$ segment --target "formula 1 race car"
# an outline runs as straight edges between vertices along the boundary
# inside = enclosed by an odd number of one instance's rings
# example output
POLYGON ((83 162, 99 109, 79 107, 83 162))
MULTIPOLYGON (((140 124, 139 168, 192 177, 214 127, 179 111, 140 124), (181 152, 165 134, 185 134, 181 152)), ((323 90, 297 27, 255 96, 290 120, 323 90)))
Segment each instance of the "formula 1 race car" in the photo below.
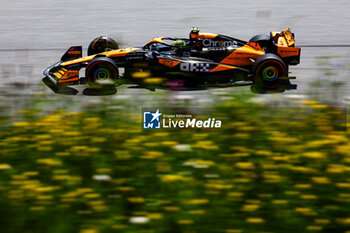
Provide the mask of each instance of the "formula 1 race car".
POLYGON ((290 65, 297 65, 300 61, 300 48, 295 47, 294 35, 288 28, 280 32, 272 32, 268 35, 257 35, 251 38, 249 42, 218 34, 208 33, 200 33, 198 28, 192 28, 189 38, 178 38, 160 37, 152 40, 142 47, 128 48, 119 49, 117 43, 109 37, 101 36, 91 42, 88 49, 88 56, 82 57, 82 46, 75 46, 68 49, 59 62, 47 68, 44 72, 44 83, 57 93, 66 86, 87 83, 93 88, 99 88, 110 85, 117 86, 123 84, 135 84, 139 87, 148 89, 163 88, 193 88, 224 85, 233 85, 237 83, 247 83, 266 89, 294 89, 296 85, 290 85, 288 74, 290 65), (85 67, 85 77, 79 77, 79 70, 85 67), (124 68, 124 74, 119 76, 119 68, 124 68))

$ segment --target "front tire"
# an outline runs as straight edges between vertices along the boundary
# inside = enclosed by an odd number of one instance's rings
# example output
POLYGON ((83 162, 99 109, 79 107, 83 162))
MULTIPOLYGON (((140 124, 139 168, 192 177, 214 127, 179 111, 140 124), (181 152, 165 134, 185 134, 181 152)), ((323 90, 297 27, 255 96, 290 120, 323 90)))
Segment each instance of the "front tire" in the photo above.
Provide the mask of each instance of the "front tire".
POLYGON ((107 51, 114 50, 119 48, 118 43, 110 37, 104 36, 100 36, 91 41, 88 48, 88 56, 100 53, 107 51))
POLYGON ((285 64, 281 58, 276 55, 272 54, 266 54, 258 58, 253 69, 254 78, 254 82, 260 86, 264 88, 273 89, 277 88, 283 84, 286 79, 288 75, 287 68, 285 64))
POLYGON ((119 72, 118 73, 118 68, 117 66, 111 58, 105 57, 98 57, 96 58, 95 58, 91 61, 90 62, 86 68, 86 76, 89 86, 94 87, 101 87, 113 84, 118 78, 119 72))

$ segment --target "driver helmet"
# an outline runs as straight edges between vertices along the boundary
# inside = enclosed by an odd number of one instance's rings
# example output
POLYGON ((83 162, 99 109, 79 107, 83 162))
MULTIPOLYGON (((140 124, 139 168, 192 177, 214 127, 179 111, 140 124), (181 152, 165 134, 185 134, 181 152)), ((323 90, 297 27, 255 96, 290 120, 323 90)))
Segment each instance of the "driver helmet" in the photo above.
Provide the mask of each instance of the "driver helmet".
POLYGON ((186 46, 186 42, 183 40, 177 40, 173 42, 173 46, 183 47, 186 46))
POLYGON ((198 27, 192 27, 191 30, 190 34, 190 38, 191 40, 196 39, 200 38, 199 37, 199 31, 200 31, 198 27))

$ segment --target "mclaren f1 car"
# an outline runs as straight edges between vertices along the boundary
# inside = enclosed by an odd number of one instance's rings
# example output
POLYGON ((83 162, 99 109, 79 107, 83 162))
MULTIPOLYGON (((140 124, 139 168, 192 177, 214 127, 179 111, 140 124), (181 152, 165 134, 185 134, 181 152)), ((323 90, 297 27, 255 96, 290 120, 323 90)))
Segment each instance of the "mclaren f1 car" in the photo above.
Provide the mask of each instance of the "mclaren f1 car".
POLYGON ((220 34, 206 33, 201 33, 198 28, 192 28, 189 38, 180 38, 160 37, 152 40, 142 47, 126 48, 119 48, 117 43, 112 38, 101 36, 92 41, 88 47, 87 56, 82 57, 82 46, 74 46, 68 49, 59 62, 52 65, 44 71, 44 83, 56 92, 67 86, 88 83, 91 88, 99 88, 109 85, 117 86, 124 84, 130 84, 149 89, 162 88, 191 88, 226 85, 230 86, 236 83, 247 83, 266 89, 277 89, 281 88, 288 89, 295 88, 295 85, 290 85, 289 66, 299 64, 301 49, 295 46, 294 35, 289 28, 278 32, 272 32, 268 35, 257 35, 251 38, 248 42, 220 34), (79 72, 83 67, 85 71, 85 77, 80 77, 79 72), (123 75, 118 74, 124 69, 123 75))

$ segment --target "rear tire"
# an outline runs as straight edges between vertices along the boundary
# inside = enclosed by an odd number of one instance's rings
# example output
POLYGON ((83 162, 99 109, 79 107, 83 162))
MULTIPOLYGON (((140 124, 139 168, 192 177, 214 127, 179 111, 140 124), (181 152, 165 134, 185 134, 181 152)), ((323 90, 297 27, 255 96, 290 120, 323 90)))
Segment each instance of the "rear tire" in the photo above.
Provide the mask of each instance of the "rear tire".
POLYGON ((253 68, 254 79, 253 81, 257 84, 264 88, 273 89, 277 88, 283 84, 286 79, 288 75, 287 68, 285 64, 281 58, 274 54, 270 54, 268 53, 264 55, 263 55, 257 59, 255 64, 253 68))
POLYGON ((99 57, 95 58, 91 61, 90 62, 86 68, 85 73, 86 71, 86 76, 89 86, 94 87, 102 87, 106 86, 111 85, 118 79, 119 71, 118 73, 118 68, 117 66, 111 58, 105 57, 99 57))
POLYGON ((260 35, 257 35, 253 37, 249 40, 249 42, 258 43, 260 47, 266 51, 272 46, 270 46, 271 44, 271 37, 267 35, 263 34, 258 34, 260 35))

